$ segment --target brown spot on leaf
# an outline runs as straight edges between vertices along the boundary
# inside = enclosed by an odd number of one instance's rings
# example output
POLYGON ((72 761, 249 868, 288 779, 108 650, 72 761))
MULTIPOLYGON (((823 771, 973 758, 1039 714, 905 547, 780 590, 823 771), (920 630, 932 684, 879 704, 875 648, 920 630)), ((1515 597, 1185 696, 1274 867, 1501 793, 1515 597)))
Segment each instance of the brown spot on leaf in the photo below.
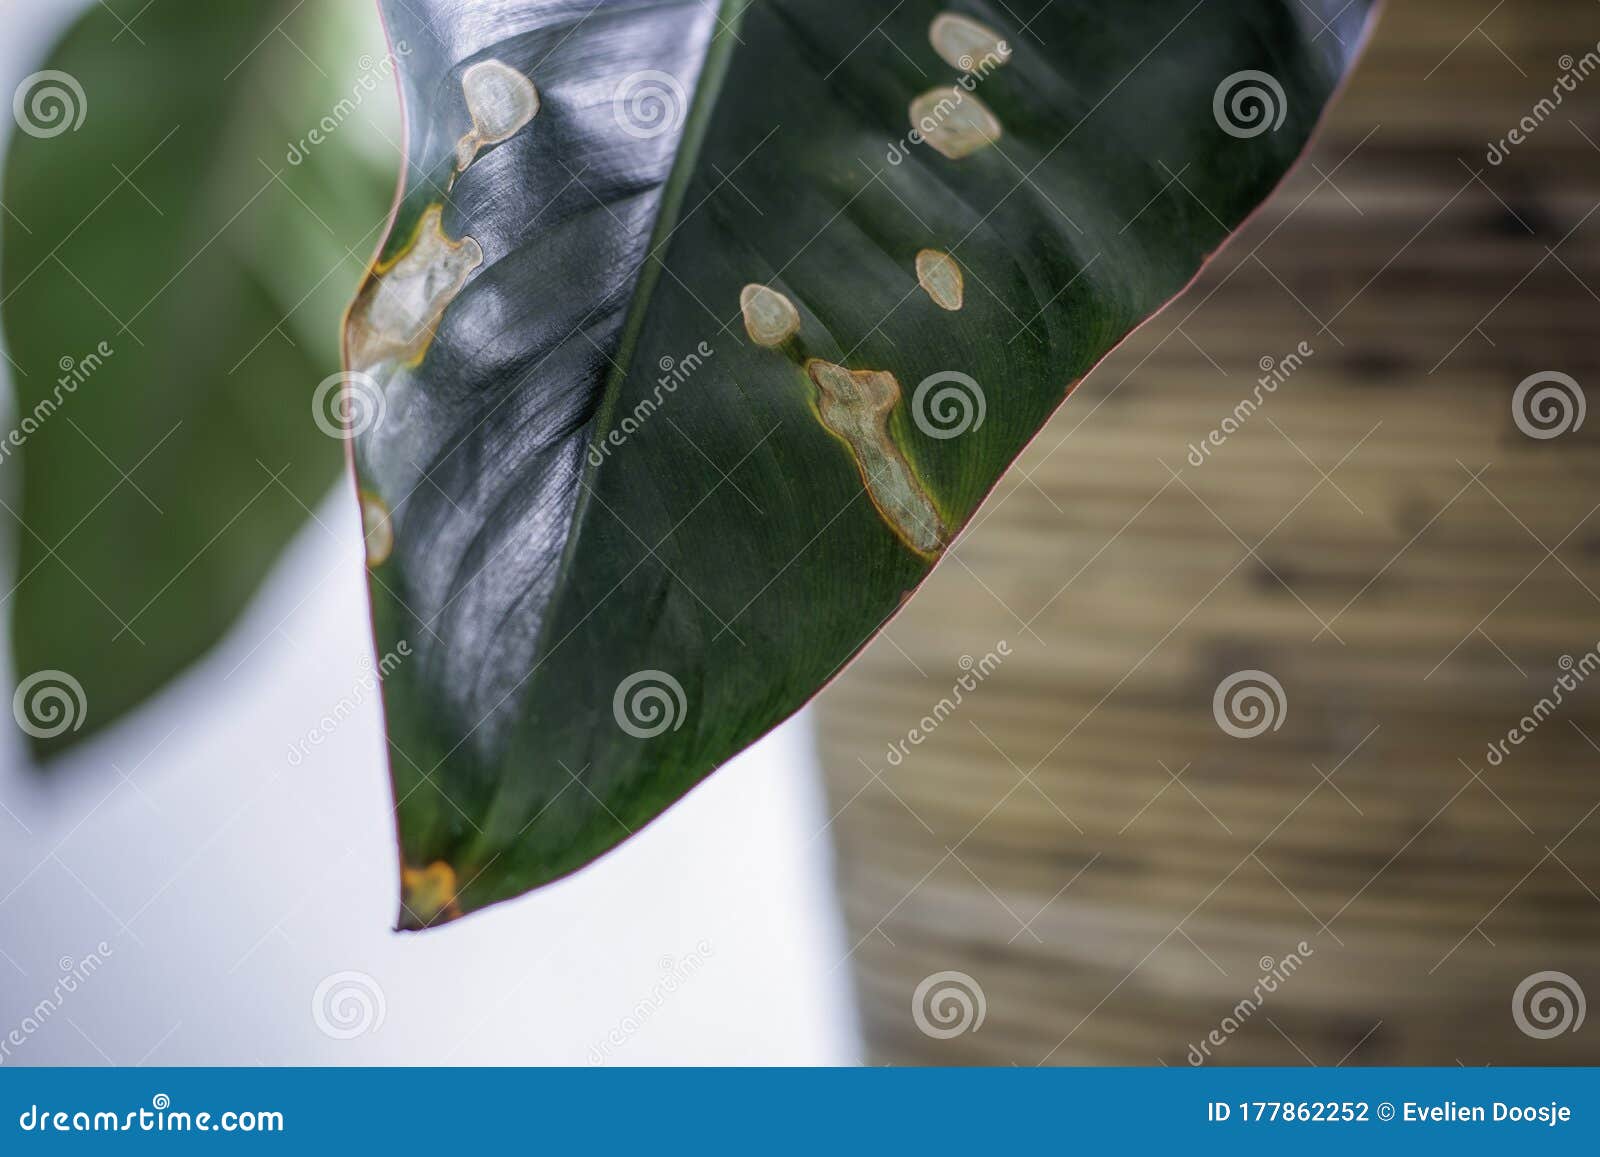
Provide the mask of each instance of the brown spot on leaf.
POLYGON ((745 328, 752 341, 764 347, 773 348, 781 345, 800 330, 801 320, 793 303, 783 294, 764 285, 750 283, 741 290, 740 301, 745 328))
POLYGON ((901 397, 901 387, 891 372, 872 370, 855 371, 818 359, 807 361, 806 370, 819 392, 818 412, 824 426, 851 449, 869 497, 881 516, 906 544, 921 555, 932 556, 941 551, 947 531, 929 495, 889 433, 888 418, 901 397))
POLYGON ((923 249, 917 253, 915 261, 918 283, 935 304, 948 311, 957 311, 961 309, 964 298, 964 280, 961 268, 951 254, 931 249, 923 249))
POLYGON ((936 53, 948 64, 967 73, 981 67, 987 70, 1005 63, 1009 58, 1011 50, 1007 43, 990 27, 961 14, 946 11, 937 16, 930 25, 929 39, 936 53))
POLYGON ((445 861, 437 861, 423 868, 402 867, 402 884, 403 923, 408 927, 423 928, 458 918, 462 915, 457 900, 457 883, 455 870, 445 861))
POLYGON ((373 268, 351 307, 346 322, 346 355, 351 370, 367 370, 389 359, 412 363, 420 361, 433 337, 441 314, 463 287, 469 274, 483 262, 482 248, 469 236, 453 242, 443 234, 441 205, 431 205, 423 212, 410 244, 394 258, 373 268))
POLYGON ((532 81, 514 68, 492 58, 472 65, 463 72, 462 85, 467 107, 474 126, 458 140, 456 147, 457 170, 464 171, 483 147, 507 140, 532 120, 540 109, 540 98, 532 81))
POLYGON ((390 557, 394 543, 393 526, 389 509, 381 498, 369 491, 362 490, 359 496, 365 545, 367 567, 379 567, 390 557))
POLYGON ((997 118, 977 96, 958 86, 934 88, 915 98, 909 108, 911 125, 931 147, 950 159, 961 159, 993 144, 1002 137, 1002 128, 997 118))

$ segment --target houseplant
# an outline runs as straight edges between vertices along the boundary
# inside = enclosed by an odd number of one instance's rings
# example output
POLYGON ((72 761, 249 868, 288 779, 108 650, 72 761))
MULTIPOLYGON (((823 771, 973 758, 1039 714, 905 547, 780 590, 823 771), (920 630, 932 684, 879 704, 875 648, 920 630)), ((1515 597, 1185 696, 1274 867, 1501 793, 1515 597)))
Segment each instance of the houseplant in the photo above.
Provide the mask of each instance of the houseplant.
POLYGON ((7 203, 44 228, 5 237, 5 319, 26 413, 43 413, 24 450, 16 630, 19 723, 46 754, 133 705, 216 638, 320 487, 337 434, 347 436, 363 510, 403 858, 400 924, 424 928, 556 879, 612 847, 813 694, 900 608, 1042 422, 1108 349, 1175 294, 1270 191, 1299 152, 1359 44, 1369 5, 1242 4, 1079 9, 902 4, 883 14, 848 4, 496 5, 384 4, 390 50, 371 67, 398 76, 406 107, 400 196, 346 321, 343 372, 285 333, 280 301, 303 323, 292 266, 302 242, 340 269, 361 228, 373 164, 338 136, 351 96, 327 90, 323 139, 291 128, 283 165, 250 148, 256 134, 284 128, 258 107, 222 109, 209 93, 217 70, 189 66, 198 51, 245 66, 285 19, 278 6, 167 5, 138 18, 139 36, 171 54, 158 117, 129 101, 89 135, 74 101, 131 85, 88 15, 17 107, 32 119, 7 164, 7 203), (103 209, 112 194, 46 177, 69 153, 133 194, 148 185, 223 220, 185 246, 189 217, 136 224, 103 209), (116 333, 68 422, 55 422, 54 380, 108 323, 116 333), (211 247, 279 185, 291 192, 295 224, 250 216, 248 261, 211 247), (118 476, 102 496, 101 458, 118 476), (118 604, 97 593, 114 575, 118 604))

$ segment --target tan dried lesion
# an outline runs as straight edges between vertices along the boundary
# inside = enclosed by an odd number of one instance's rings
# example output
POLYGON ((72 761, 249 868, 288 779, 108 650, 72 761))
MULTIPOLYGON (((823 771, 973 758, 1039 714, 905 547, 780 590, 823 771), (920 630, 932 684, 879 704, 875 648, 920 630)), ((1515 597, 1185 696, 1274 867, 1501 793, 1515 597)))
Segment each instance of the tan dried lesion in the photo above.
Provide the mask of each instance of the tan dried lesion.
POLYGON ((395 541, 391 513, 382 499, 370 491, 362 490, 359 496, 367 567, 375 568, 382 565, 391 555, 395 541))
POLYGON ((944 545, 947 531, 926 489, 889 433, 889 417, 903 394, 894 374, 877 370, 854 370, 813 358, 805 364, 808 375, 819 391, 817 409, 823 425, 851 449, 871 502, 891 528, 910 548, 926 556, 936 555, 944 545))
POLYGON ((944 12, 937 16, 930 25, 929 39, 936 53, 948 64, 963 71, 970 71, 987 62, 988 67, 995 67, 1008 61, 1011 51, 1009 45, 990 27, 969 17, 953 12, 944 12))
POLYGON ((463 91, 472 126, 458 141, 456 147, 456 166, 458 171, 464 171, 482 148, 509 139, 529 123, 539 111, 540 99, 537 89, 530 79, 514 68, 498 60, 491 59, 473 64, 464 71, 462 78, 463 91))
POLYGON ((375 265, 351 307, 346 322, 346 356, 351 370, 367 370, 387 361, 419 362, 433 337, 444 310, 464 286, 469 275, 484 261, 482 249, 470 235, 453 241, 443 233, 441 205, 428 206, 409 245, 391 261, 375 265))
POLYGON ((744 286, 740 296, 741 311, 746 331, 753 342, 767 348, 777 348, 798 332, 802 323, 797 309, 787 296, 767 286, 755 283, 744 286))
POLYGON ((923 249, 918 252, 915 259, 916 272, 919 284, 933 302, 946 311, 957 311, 961 309, 964 301, 964 278, 961 268, 952 255, 939 250, 923 249))
POLYGON ((910 124, 931 147, 950 159, 961 159, 992 145, 1003 136, 1002 128, 996 116, 976 95, 958 86, 940 86, 919 95, 909 105, 910 124))
POLYGON ((416 868, 408 866, 402 867, 402 904, 406 920, 422 928, 455 919, 462 915, 458 902, 457 876, 452 866, 444 861, 436 861, 424 867, 416 868))

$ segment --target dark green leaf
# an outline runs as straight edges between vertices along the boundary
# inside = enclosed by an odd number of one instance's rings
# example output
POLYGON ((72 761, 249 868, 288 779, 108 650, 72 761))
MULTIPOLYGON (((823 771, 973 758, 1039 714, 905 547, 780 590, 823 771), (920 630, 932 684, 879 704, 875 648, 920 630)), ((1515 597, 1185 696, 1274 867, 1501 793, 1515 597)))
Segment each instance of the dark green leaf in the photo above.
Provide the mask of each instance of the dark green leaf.
POLYGON ((35 694, 76 684, 82 696, 55 717, 46 698, 21 716, 38 750, 47 752, 89 735, 144 699, 219 638, 335 474, 343 445, 313 422, 311 398, 322 380, 338 371, 338 316, 381 232, 397 150, 371 134, 395 99, 376 15, 364 5, 296 5, 286 0, 166 0, 154 5, 125 1, 92 5, 23 88, 6 168, 0 289, 19 423, 0 446, 5 523, 18 541, 16 583, 9 596, 16 671, 35 694))
POLYGON ((1028 439, 1111 346, 1178 292, 1293 163, 1366 30, 1367 0, 957 4, 1007 43, 1004 51, 932 1, 762 0, 723 3, 385 0, 391 35, 419 46, 402 71, 411 160, 384 261, 352 309, 346 348, 377 421, 356 441, 405 869, 404 926, 422 926, 523 892, 578 868, 628 836, 816 693, 909 596, 1028 439), (943 108, 927 97, 928 142, 910 139, 912 101, 965 75, 982 78, 943 108), (947 257, 965 284, 958 311, 947 257))

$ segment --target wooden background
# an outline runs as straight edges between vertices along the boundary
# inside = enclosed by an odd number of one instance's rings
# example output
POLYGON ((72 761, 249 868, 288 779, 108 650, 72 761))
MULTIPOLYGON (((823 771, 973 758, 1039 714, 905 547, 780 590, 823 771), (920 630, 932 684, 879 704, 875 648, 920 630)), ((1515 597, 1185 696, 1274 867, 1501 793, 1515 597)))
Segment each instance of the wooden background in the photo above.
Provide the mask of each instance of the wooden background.
POLYGON ((1485 754, 1555 683, 1562 655, 1577 660, 1600 644, 1600 412, 1558 439, 1530 439, 1512 421, 1512 391, 1529 374, 1553 369, 1600 387, 1600 72, 1585 81, 1498 167, 1484 155, 1600 38, 1600 7, 1588 0, 1397 0, 1305 164, 1195 287, 1097 370, 1003 481, 967 535, 891 629, 820 702, 840 887, 871 1062, 1178 1064, 1300 940, 1312 949, 1303 966, 1224 1040, 1209 1063, 1600 1063, 1600 1009, 1578 1030, 1539 1040, 1517 1028, 1512 993, 1529 974, 1556 969, 1600 1000, 1600 677, 1582 687, 1497 767, 1485 754), (1269 671, 1288 701, 1279 729, 1249 740, 1225 735, 1211 710, 1218 682, 1242 668, 1269 671), (919 981, 943 970, 964 972, 982 993, 983 1025, 942 1040, 920 1031, 911 1007, 919 981), (1199 468, 1185 456, 1253 387, 1261 357, 1280 358, 1305 340, 1314 356, 1199 468), (1006 639, 1012 657, 898 767, 886 750, 951 690, 963 655, 979 658, 1006 639))

